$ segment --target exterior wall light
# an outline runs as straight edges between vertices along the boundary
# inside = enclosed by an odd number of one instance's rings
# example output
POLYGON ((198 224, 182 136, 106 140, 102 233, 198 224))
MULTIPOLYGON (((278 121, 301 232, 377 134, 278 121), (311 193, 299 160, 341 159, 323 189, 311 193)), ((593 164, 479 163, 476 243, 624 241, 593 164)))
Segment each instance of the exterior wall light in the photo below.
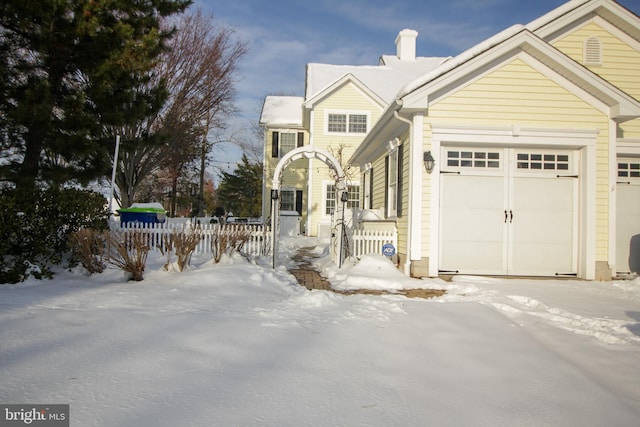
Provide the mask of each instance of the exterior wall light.
POLYGON ((271 199, 273 200, 277 200, 278 198, 278 190, 274 189, 272 189, 271 192, 271 199))
POLYGON ((431 151, 428 151, 423 153, 423 160, 425 167, 426 170, 429 174, 432 173, 435 164, 435 160, 433 157, 431 153, 431 151))

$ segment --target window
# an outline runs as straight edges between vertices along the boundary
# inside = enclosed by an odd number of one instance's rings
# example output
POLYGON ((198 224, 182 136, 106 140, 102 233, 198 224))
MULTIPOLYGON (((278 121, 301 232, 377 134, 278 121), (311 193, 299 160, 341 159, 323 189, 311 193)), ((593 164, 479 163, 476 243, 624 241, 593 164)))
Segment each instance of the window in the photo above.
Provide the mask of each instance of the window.
POLYGON ((569 155, 565 154, 528 153, 517 153, 517 168, 520 169, 560 171, 569 171, 569 155))
POLYGON ((280 209, 284 211, 293 211, 295 208, 295 191, 289 190, 282 190, 280 197, 281 200, 280 209))
MULTIPOLYGON (((330 215, 334 213, 336 208, 337 198, 336 189, 334 184, 326 184, 325 215, 330 215)), ((347 190, 348 198, 346 204, 347 208, 360 208, 360 189, 359 185, 347 185, 347 190)))
POLYGON ((295 149, 296 145, 296 134, 292 133, 281 133, 280 148, 280 157, 282 157, 291 150, 295 149))
POLYGON ((618 165, 618 177, 625 177, 640 178, 640 162, 619 162, 618 165))
POLYGON ((327 129, 328 133, 350 133, 363 134, 367 132, 368 114, 348 113, 329 113, 327 117, 327 129))
POLYGON ((349 133, 367 133, 367 116, 359 114, 353 114, 349 116, 349 133))
POLYGON ((304 143, 304 132, 282 132, 274 131, 272 134, 272 158, 280 158, 297 147, 302 147, 304 143))
POLYGON ((389 154, 387 159, 388 163, 387 186, 387 216, 392 217, 397 216, 398 178, 398 148, 389 154))
POLYGON ((328 132, 335 132, 342 133, 346 132, 346 126, 347 118, 346 114, 329 114, 328 119, 328 132))
POLYGON ((587 39, 584 43, 583 52, 583 59, 585 65, 602 65, 603 60, 602 53, 602 45, 600 40, 598 37, 592 36, 587 39))
POLYGON ((475 151, 447 150, 447 167, 474 168, 500 168, 500 156, 499 152, 475 151))

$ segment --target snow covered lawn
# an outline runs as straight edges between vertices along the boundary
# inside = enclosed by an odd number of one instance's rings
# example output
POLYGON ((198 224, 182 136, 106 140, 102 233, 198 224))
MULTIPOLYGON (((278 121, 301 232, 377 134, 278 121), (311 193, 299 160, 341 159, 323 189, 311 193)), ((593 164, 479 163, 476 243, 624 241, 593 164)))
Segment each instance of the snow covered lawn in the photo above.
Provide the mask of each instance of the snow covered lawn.
POLYGON ((363 285, 394 290, 415 287, 447 289, 447 295, 430 301, 399 296, 346 296, 324 291, 309 291, 297 285, 284 266, 296 247, 319 243, 311 239, 283 240, 280 267, 272 271, 267 259, 254 264, 237 257, 216 265, 202 260, 186 273, 162 272, 160 259, 151 259, 143 283, 123 282, 123 274, 115 269, 90 278, 78 271, 58 274, 55 280, 0 286, 0 403, 70 403, 72 426, 421 426, 428 425, 521 426, 640 426, 640 280, 604 283, 554 280, 516 280, 458 277, 452 282, 408 279, 397 272, 381 257, 366 257, 362 263, 339 271, 323 258, 317 264, 338 288, 351 289, 363 285))

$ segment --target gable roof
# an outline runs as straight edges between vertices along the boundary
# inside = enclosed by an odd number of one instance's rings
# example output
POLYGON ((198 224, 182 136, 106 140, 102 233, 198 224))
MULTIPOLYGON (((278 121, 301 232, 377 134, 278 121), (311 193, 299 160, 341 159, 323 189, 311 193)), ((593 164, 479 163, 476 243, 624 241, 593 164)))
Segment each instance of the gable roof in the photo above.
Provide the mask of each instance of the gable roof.
POLYGON ((597 15, 608 21, 623 31, 636 40, 640 40, 640 27, 638 23, 640 19, 637 15, 616 2, 612 0, 572 0, 540 17, 527 24, 526 28, 547 41, 550 41, 555 39, 574 23, 597 15))
MULTIPOLYGON (((401 109, 408 112, 423 110, 440 97, 477 75, 485 66, 486 70, 492 65, 523 52, 553 71, 563 76, 565 80, 597 100, 608 109, 611 117, 623 121, 640 116, 640 101, 632 97, 553 47, 532 30, 539 31, 543 35, 542 28, 555 32, 552 25, 555 19, 563 19, 570 14, 577 19, 585 14, 595 15, 595 10, 599 13, 606 12, 617 17, 619 12, 625 21, 638 27, 638 17, 611 0, 573 0, 525 26, 515 25, 476 45, 420 77, 402 87, 396 96, 395 102, 388 107, 352 156, 351 161, 357 164, 369 161, 370 157, 379 151, 386 141, 396 136, 400 122, 394 119, 401 109), (397 125, 391 124, 395 120, 397 125)), ((566 28, 569 23, 565 23, 561 28, 566 28)))
POLYGON ((395 95, 404 84, 437 67, 449 58, 443 57, 419 57, 412 61, 402 61, 395 56, 385 55, 380 58, 380 65, 370 66, 337 65, 313 63, 308 64, 306 69, 305 106, 310 107, 318 100, 323 98, 342 85, 347 81, 355 82, 358 86, 384 107, 395 99, 395 95))
POLYGON ((303 122, 303 107, 304 98, 293 96, 267 96, 264 101, 259 122, 259 125, 277 127, 301 127, 303 122))
POLYGON ((448 88, 453 88, 473 77, 481 69, 503 59, 512 57, 519 52, 523 52, 570 81, 574 85, 613 109, 610 113, 611 118, 623 121, 640 116, 640 102, 553 47, 522 26, 515 26, 465 52, 446 64, 407 85, 397 96, 405 108, 425 108, 434 102, 436 91, 446 92, 448 88))

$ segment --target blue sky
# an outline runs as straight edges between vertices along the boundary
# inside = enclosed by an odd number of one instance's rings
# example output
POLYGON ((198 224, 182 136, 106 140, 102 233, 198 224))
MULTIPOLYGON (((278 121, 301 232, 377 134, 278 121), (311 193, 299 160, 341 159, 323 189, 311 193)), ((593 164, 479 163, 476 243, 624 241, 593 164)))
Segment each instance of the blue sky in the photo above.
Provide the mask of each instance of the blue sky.
MULTIPOLYGON (((375 65, 382 54, 395 54, 395 37, 402 28, 418 30, 417 51, 418 56, 454 56, 513 24, 526 24, 566 2, 559 0, 363 0, 195 0, 195 7, 200 6, 207 13, 212 13, 219 22, 234 29, 241 40, 248 42, 248 51, 240 65, 241 79, 238 83, 238 107, 241 111, 241 120, 246 124, 257 123, 262 102, 266 95, 304 95, 305 64, 312 62, 357 65, 375 65)), ((640 15, 640 0, 619 0, 620 4, 640 15)), ((239 159, 239 150, 229 149, 219 158, 239 159)))

